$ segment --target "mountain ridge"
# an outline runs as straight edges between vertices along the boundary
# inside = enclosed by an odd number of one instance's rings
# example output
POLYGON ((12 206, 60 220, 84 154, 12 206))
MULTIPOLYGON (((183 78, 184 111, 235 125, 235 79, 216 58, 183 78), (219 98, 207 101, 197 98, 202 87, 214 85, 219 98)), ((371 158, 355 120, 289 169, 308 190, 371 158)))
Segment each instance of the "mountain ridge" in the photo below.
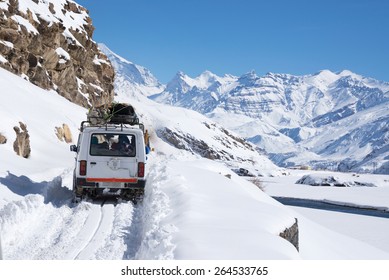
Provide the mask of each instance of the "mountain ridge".
POLYGON ((160 103, 191 109, 199 112, 257 145, 258 149, 267 154, 272 161, 282 167, 309 166, 315 169, 327 169, 343 171, 371 172, 389 174, 389 154, 386 147, 389 138, 386 126, 389 104, 389 83, 362 76, 347 70, 336 72, 321 70, 314 74, 299 76, 287 74, 268 73, 260 77, 253 70, 239 77, 227 74, 221 77, 207 70, 193 79, 179 70, 169 83, 156 87, 146 83, 135 86, 136 82, 130 81, 117 71, 120 95, 125 102, 129 97, 138 99, 138 93, 160 103), (374 133, 370 133, 369 129, 380 129, 374 133), (316 143, 321 143, 318 148, 316 143), (374 113, 376 109, 380 113, 374 113))
POLYGON ((389 165, 385 148, 389 138, 385 124, 388 115, 380 116, 384 120, 376 120, 369 109, 382 105, 389 109, 389 83, 362 76, 347 70, 336 72, 322 70, 314 74, 299 76, 287 74, 268 73, 259 77, 253 70, 239 77, 228 76, 220 77, 208 71, 207 75, 213 77, 216 81, 207 87, 200 86, 200 76, 192 78, 181 72, 172 79, 176 86, 172 87, 170 82, 163 92, 149 96, 157 102, 188 108, 204 114, 252 141, 260 148, 268 152, 275 163, 281 166, 309 165, 315 168, 328 168, 346 171, 355 171, 389 173, 389 165), (352 131, 347 131, 347 121, 343 130, 332 136, 325 133, 326 129, 340 124, 342 120, 348 119, 354 123, 359 124, 354 115, 361 116, 366 112, 371 117, 352 131), (308 148, 315 137, 322 138, 329 150, 308 148), (336 148, 336 143, 344 145, 349 142, 349 149, 336 148), (359 136, 345 142, 346 134, 359 136), (231 118, 242 119, 242 123, 230 122, 231 118), (368 127, 379 129, 376 133, 369 133, 368 127), (313 155, 303 157, 305 149, 313 155), (374 135, 374 139, 370 139, 365 135, 374 135), (367 149, 365 145, 372 145, 371 149, 367 149), (368 122, 377 124, 369 127, 368 122))

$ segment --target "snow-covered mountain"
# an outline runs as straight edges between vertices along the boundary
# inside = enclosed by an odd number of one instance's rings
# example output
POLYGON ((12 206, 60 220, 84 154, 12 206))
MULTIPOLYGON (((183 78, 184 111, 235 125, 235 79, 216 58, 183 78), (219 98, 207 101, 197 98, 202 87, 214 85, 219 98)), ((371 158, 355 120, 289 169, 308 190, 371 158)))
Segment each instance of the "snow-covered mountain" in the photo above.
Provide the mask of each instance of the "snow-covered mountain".
POLYGON ((192 109, 202 113, 208 113, 215 109, 220 101, 219 98, 222 90, 235 81, 236 77, 228 75, 223 77, 219 77, 209 71, 205 71, 200 75, 193 79, 182 72, 178 72, 172 80, 167 85, 165 90, 161 93, 150 96, 150 98, 158 102, 192 109))
POLYGON ((162 92, 165 88, 152 74, 148 69, 142 66, 137 65, 121 57, 115 53, 110 50, 105 44, 100 43, 98 46, 103 53, 108 57, 111 63, 116 70, 115 85, 115 101, 121 101, 118 99, 127 99, 136 98, 139 94, 147 96, 162 92))
POLYGON ((333 168, 343 170, 352 170, 389 173, 389 134, 388 129, 389 83, 361 76, 346 70, 335 74, 327 69, 312 75, 299 76, 269 73, 261 77, 257 76, 253 71, 239 77, 228 76, 218 77, 208 71, 193 79, 182 73, 178 73, 167 86, 164 92, 149 97, 155 101, 193 109, 206 115, 244 136, 269 154, 274 162, 283 166, 310 165, 317 168, 333 168))
POLYGON ((261 78, 252 71, 240 77, 229 75, 220 77, 207 70, 196 78, 192 78, 179 71, 165 87, 146 68, 134 64, 113 53, 104 45, 99 46, 110 59, 116 69, 115 87, 117 100, 127 102, 132 99, 139 99, 139 94, 147 96, 158 102, 191 109, 199 112, 237 133, 255 144, 277 164, 281 166, 303 165, 322 169, 349 170, 389 174, 388 131, 389 83, 361 76, 346 70, 338 73, 324 70, 312 75, 300 76, 269 73, 261 78))

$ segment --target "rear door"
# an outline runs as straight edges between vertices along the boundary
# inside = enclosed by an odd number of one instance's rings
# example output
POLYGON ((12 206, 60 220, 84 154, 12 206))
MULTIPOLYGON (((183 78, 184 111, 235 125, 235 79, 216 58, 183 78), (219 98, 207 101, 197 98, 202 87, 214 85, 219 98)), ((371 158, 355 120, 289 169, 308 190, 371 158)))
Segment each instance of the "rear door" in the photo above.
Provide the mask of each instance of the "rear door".
POLYGON ((136 136, 135 133, 111 132, 104 131, 102 132, 91 133, 90 138, 89 145, 87 179, 88 181, 105 182, 134 182, 137 174, 136 136))

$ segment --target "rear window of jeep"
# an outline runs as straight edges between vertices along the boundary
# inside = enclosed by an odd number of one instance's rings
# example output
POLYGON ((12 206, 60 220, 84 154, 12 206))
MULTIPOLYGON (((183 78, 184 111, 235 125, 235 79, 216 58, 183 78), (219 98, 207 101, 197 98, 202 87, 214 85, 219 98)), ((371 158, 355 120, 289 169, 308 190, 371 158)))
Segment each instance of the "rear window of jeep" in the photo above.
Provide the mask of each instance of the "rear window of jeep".
POLYGON ((136 146, 135 135, 131 134, 107 133, 94 133, 91 135, 90 146, 90 156, 104 156, 127 157, 136 157, 136 146))

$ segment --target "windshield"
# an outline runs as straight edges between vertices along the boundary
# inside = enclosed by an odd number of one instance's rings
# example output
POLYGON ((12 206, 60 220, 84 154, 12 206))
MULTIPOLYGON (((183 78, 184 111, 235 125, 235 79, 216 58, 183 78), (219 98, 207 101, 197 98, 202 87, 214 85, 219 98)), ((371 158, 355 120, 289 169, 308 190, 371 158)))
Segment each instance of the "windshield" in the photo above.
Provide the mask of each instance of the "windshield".
POLYGON ((95 156, 105 156, 128 157, 135 157, 136 153, 135 139, 135 135, 131 134, 126 134, 104 133, 95 133, 91 135, 90 150, 90 155, 95 156))

